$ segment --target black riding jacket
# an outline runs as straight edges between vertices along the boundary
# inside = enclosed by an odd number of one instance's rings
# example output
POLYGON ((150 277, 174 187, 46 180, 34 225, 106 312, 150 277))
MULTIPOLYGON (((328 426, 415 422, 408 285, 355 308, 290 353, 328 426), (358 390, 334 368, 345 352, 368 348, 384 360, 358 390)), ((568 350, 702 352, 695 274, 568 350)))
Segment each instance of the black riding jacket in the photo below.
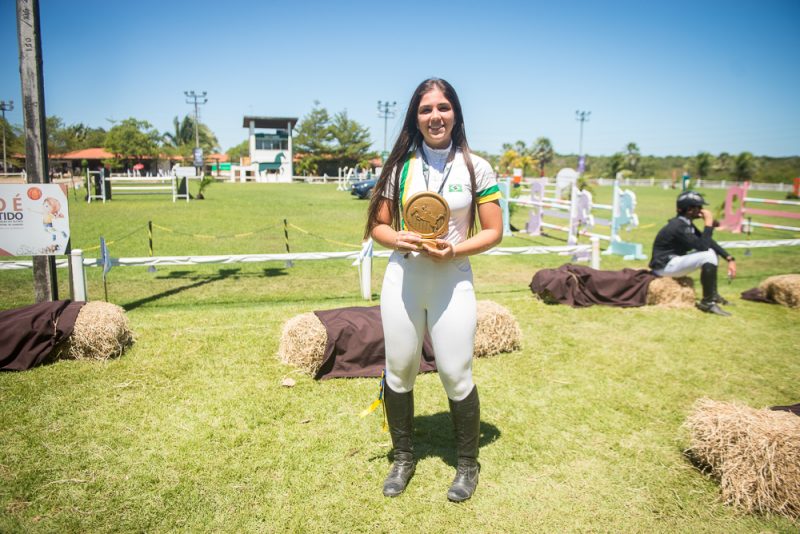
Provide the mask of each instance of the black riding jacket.
POLYGON ((719 255, 727 259, 731 255, 712 239, 713 227, 706 226, 702 232, 696 228, 688 218, 679 215, 669 220, 667 224, 658 233, 654 241, 652 256, 649 267, 654 270, 664 268, 673 257, 686 255, 689 251, 704 251, 712 249, 719 255))

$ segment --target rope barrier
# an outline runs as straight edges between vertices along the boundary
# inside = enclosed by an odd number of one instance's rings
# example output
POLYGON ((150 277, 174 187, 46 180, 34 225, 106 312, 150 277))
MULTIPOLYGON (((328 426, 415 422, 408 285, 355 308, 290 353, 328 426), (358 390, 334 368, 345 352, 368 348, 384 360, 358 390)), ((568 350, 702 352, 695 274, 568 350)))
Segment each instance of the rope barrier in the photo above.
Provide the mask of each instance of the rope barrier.
POLYGON ((322 236, 317 235, 301 228, 289 222, 289 226, 303 233, 323 240, 330 243, 350 247, 360 249, 361 245, 354 244, 342 242, 335 240, 328 239, 322 236))
POLYGON ((264 231, 269 230, 277 226, 277 224, 274 224, 251 231, 242 233, 222 235, 213 235, 184 232, 166 227, 153 223, 152 226, 158 229, 169 233, 202 239, 224 239, 248 237, 264 231))
MULTIPOLYGON (((127 234, 120 238, 113 240, 106 240, 106 246, 116 243, 125 239, 142 230, 144 227, 139 227, 127 234)), ((89 251, 98 250, 102 247, 99 245, 91 247, 83 248, 84 251, 89 251)))

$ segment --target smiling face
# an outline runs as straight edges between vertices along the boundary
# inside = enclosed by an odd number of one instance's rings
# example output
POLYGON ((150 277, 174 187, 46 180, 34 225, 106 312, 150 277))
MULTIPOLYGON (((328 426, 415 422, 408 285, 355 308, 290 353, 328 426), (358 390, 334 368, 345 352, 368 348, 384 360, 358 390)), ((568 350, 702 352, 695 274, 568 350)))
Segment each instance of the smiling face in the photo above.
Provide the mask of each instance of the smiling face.
POLYGON ((439 88, 435 87, 422 96, 417 113, 417 126, 425 141, 431 148, 445 148, 450 144, 455 120, 455 114, 451 103, 439 88))

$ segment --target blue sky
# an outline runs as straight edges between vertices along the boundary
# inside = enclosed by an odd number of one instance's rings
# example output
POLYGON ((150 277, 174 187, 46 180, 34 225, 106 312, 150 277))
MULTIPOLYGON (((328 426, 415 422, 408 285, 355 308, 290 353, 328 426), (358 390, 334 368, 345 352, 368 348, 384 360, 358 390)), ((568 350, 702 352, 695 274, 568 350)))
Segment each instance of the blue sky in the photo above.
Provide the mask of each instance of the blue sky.
MULTIPOLYGON (((689 156, 701 151, 781 156, 800 155, 800 0, 542 2, 513 0, 441 2, 416 1, 394 2, 269 1, 141 0, 136 1, 40 0, 42 26, 46 111, 68 122, 109 128, 112 120, 134 117, 148 121, 161 131, 169 131, 173 117, 191 112, 184 90, 208 91, 208 104, 201 108, 201 120, 213 128, 224 150, 247 138, 241 120, 245 114, 304 117, 317 100, 332 113, 343 111, 370 129, 375 149, 382 150, 384 123, 376 114, 377 100, 398 101, 398 117, 388 123, 390 145, 414 87, 428 76, 442 77, 453 83, 462 101, 471 147, 499 154, 502 143, 548 136, 559 153, 577 153, 580 138, 575 110, 591 110, 591 117, 584 127, 583 150, 589 154, 611 154, 636 141, 643 154, 689 156)), ((0 0, 0 100, 14 100, 16 109, 7 116, 12 123, 22 124, 15 0, 0 0)))

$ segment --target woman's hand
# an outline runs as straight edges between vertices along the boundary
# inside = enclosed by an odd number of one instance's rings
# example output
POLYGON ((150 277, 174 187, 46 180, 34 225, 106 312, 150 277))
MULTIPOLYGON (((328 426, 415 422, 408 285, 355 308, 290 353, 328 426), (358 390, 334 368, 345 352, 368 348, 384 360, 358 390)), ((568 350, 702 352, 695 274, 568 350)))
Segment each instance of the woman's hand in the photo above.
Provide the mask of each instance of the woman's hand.
POLYGON ((397 232, 394 244, 394 249, 401 252, 416 251, 420 251, 422 238, 417 234, 413 232, 401 230, 402 231, 397 232))
POLYGON ((456 257, 455 249, 453 244, 443 239, 437 239, 435 245, 428 242, 422 244, 423 249, 426 254, 436 261, 450 261, 456 257))

